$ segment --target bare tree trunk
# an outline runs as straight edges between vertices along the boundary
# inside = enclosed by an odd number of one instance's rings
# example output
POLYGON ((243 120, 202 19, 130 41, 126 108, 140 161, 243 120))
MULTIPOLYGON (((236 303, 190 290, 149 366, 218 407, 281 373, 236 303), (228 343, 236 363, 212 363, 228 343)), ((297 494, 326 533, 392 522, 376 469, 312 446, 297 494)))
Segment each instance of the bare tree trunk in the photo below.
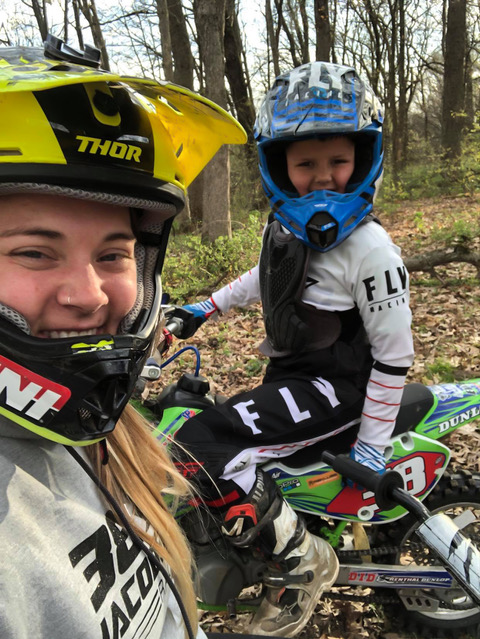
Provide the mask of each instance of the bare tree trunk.
MULTIPOLYGON (((173 61, 173 72, 172 79, 175 83, 190 89, 194 89, 194 63, 185 15, 184 14, 181 0, 166 0, 170 38, 173 61)), ((186 207, 180 219, 180 229, 185 230, 191 226, 192 219, 201 222, 201 202, 203 190, 202 176, 200 175, 189 187, 186 207)))
POLYGON ((279 28, 282 28, 288 40, 289 44, 289 48, 292 60, 293 66, 296 67, 300 66, 301 63, 298 54, 295 39, 285 18, 285 15, 283 9, 283 0, 274 0, 277 12, 278 22, 279 28))
MULTIPOLYGON (((270 52, 274 71, 274 76, 276 77, 280 75, 279 54, 279 44, 278 40, 279 34, 279 29, 275 30, 271 4, 271 0, 266 0, 265 5, 265 13, 267 36, 267 45, 270 52)), ((267 79, 268 86, 272 85, 269 76, 267 79)))
POLYGON ((398 0, 398 52, 397 56, 398 62, 397 72, 398 78, 398 126, 396 135, 397 141, 396 151, 397 155, 396 159, 398 170, 404 169, 407 157, 407 84, 405 58, 406 51, 405 30, 405 0, 398 0))
POLYGON ((293 28, 298 44, 298 51, 302 65, 310 62, 309 49, 309 37, 308 20, 306 12, 305 0, 297 0, 293 5, 291 0, 287 0, 288 6, 288 11, 290 22, 293 28), (297 12, 300 14, 301 24, 299 22, 297 12))
POLYGON ((156 7, 159 20, 159 27, 161 40, 162 60, 162 66, 165 79, 169 81, 173 81, 173 70, 172 47, 169 20, 169 12, 167 0, 156 0, 156 7))
POLYGON ((45 0, 32 0, 31 6, 43 41, 45 41, 47 37, 49 29, 47 19, 46 9, 45 4, 45 0))
MULTIPOLYGON (((226 0, 195 0, 193 5, 200 55, 203 61, 205 76, 205 95, 221 106, 226 108, 226 93, 224 80, 225 72, 224 49, 223 45, 225 24, 226 0)), ((231 236, 231 222, 229 206, 230 193, 229 174, 229 154, 227 146, 223 146, 203 171, 204 187, 203 191, 202 232, 202 238, 212 241, 220 236, 231 236)))
POLYGON ((110 70, 109 59, 107 50, 101 26, 99 20, 95 2, 95 0, 75 0, 78 4, 80 10, 84 16, 88 23, 91 31, 94 44, 101 52, 102 68, 106 70, 110 70))
POLYGON ((465 111, 466 115, 465 126, 467 130, 471 130, 474 124, 475 112, 474 100, 473 77, 474 64, 472 58, 472 52, 470 48, 466 56, 465 69, 465 111))
POLYGON ((193 89, 193 78, 194 62, 185 17, 183 11, 181 0, 167 0, 172 51, 174 64, 174 68, 173 81, 182 86, 193 89))
POLYGON ((243 46, 242 39, 238 22, 238 17, 235 6, 235 0, 226 0, 226 14, 224 43, 225 51, 225 67, 226 75, 230 88, 232 99, 235 107, 237 118, 247 132, 249 146, 254 145, 253 134, 253 126, 255 118, 255 110, 250 98, 250 92, 247 82, 242 62, 243 58, 243 46))
POLYGON ((64 32, 64 38, 65 42, 68 42, 69 20, 69 5, 68 0, 64 0, 64 5, 63 9, 64 15, 64 24, 63 28, 64 32))
POLYGON ((331 40, 328 3, 328 0, 314 0, 315 31, 316 35, 316 60, 330 62, 331 40))
POLYGON ((442 111, 442 144, 446 158, 455 158, 460 154, 462 133, 464 125, 462 114, 465 106, 465 86, 464 82, 465 72, 466 38, 466 0, 449 0, 447 19, 447 27, 445 43, 444 81, 442 111))
MULTIPOLYGON (((73 5, 74 16, 75 32, 76 32, 79 44, 82 49, 84 48, 83 32, 81 26, 81 20, 80 9, 78 4, 78 0, 73 0, 72 7, 73 5)), ((65 0, 66 4, 69 0, 65 0)))

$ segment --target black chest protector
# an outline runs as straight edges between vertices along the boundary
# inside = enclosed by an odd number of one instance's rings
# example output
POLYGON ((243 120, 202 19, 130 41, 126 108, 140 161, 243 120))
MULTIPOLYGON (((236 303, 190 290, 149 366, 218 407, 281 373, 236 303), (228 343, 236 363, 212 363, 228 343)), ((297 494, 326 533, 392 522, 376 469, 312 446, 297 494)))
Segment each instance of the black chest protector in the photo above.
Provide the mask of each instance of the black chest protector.
MULTIPOLYGON (((271 347, 278 355, 295 354, 305 350, 312 351, 330 347, 339 339, 348 343, 354 340, 363 339, 364 329, 357 307, 341 312, 332 312, 319 309, 302 301, 302 295, 305 288, 311 250, 292 234, 283 232, 280 222, 271 215, 264 235, 262 249, 259 262, 259 281, 265 327, 268 341, 271 347)), ((365 224, 372 221, 380 224, 378 218, 370 213, 360 224, 365 224)))
POLYGON ((263 244, 259 262, 259 281, 265 327, 269 344, 274 350, 282 354, 324 348, 334 343, 341 333, 341 321, 336 313, 318 309, 301 301, 306 279, 311 250, 292 234, 284 232, 279 221, 272 219, 264 232, 263 244))

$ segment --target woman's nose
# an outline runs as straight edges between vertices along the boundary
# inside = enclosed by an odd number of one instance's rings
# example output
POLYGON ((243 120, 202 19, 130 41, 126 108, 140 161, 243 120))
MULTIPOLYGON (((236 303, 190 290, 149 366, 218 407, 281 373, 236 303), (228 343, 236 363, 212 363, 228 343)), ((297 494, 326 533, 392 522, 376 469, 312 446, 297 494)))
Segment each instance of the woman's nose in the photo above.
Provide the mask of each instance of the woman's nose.
POLYGON ((102 280, 92 265, 88 266, 69 270, 69 276, 59 289, 57 297, 59 303, 63 306, 71 306, 80 309, 84 312, 92 313, 108 303, 109 299, 102 286, 102 280))

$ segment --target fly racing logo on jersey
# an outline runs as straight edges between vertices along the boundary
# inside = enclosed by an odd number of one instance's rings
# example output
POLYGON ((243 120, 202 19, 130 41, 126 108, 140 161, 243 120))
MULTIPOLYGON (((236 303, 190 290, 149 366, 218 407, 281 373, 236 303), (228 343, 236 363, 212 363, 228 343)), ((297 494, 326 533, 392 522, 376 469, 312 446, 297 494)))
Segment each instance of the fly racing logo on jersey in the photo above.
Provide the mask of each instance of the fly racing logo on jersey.
POLYGON ((371 313, 379 312, 406 305, 408 303, 407 296, 407 290, 408 274, 404 265, 389 269, 366 278, 363 281, 369 308, 371 313))
POLYGON ((76 135, 76 139, 80 141, 77 151, 81 153, 97 154, 103 156, 109 156, 113 158, 129 161, 133 160, 139 163, 141 160, 142 149, 140 147, 122 142, 80 135, 76 135))
POLYGON ((20 424, 25 421, 36 424, 44 424, 49 413, 54 414, 62 408, 71 396, 70 389, 53 382, 11 361, 4 357, 0 356, 0 413, 6 416, 13 421, 20 424))
POLYGON ((77 598, 89 597, 103 639, 130 639, 142 637, 161 637, 166 612, 165 597, 165 581, 158 569, 113 520, 111 513, 107 513, 106 523, 68 553, 69 558, 78 581, 77 598))

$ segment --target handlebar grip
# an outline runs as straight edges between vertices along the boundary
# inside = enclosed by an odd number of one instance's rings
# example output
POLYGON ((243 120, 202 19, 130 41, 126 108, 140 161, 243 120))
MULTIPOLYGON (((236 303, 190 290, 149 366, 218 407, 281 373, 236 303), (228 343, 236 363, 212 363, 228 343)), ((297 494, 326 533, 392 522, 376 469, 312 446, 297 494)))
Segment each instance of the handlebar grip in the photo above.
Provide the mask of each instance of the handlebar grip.
POLYGON ((181 307, 176 306, 172 306, 165 312, 166 320, 166 327, 169 332, 179 339, 187 339, 195 333, 197 329, 195 318, 192 312, 181 307))
POLYGON ((377 505, 382 509, 389 510, 399 504, 394 495, 395 488, 404 488, 404 482, 402 477, 398 472, 390 470, 381 475, 361 464, 355 461, 346 455, 334 455, 328 451, 324 451, 321 456, 323 461, 329 465, 338 473, 370 491, 374 492, 377 505))
POLYGON ((183 326, 183 319, 175 317, 170 318, 165 327, 171 334, 177 337, 181 337, 183 326))

